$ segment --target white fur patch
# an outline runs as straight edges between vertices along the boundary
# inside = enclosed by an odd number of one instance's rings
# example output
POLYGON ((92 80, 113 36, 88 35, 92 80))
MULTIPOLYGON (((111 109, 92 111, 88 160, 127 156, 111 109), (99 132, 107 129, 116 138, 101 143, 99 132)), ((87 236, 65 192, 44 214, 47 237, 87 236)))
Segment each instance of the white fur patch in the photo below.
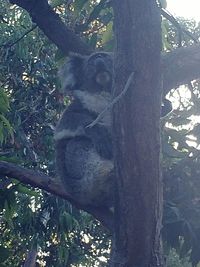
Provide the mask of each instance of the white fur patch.
POLYGON ((78 136, 80 136, 84 134, 84 129, 82 127, 78 127, 78 128, 73 131, 73 130, 68 129, 64 129, 60 131, 55 133, 54 138, 55 141, 57 141, 68 138, 72 138, 78 136))
MULTIPOLYGON (((75 97, 77 97, 80 101, 83 104, 84 108, 97 114, 98 115, 108 106, 111 101, 111 97, 110 93, 104 91, 100 94, 96 94, 85 91, 77 90, 76 89, 73 93, 75 97)), ((109 110, 108 113, 107 111, 102 119, 102 124, 109 126, 111 125, 111 113, 109 110)))
POLYGON ((62 84, 62 91, 66 93, 66 91, 74 87, 76 83, 76 81, 74 75, 70 73, 71 74, 68 74, 66 78, 63 79, 62 84))

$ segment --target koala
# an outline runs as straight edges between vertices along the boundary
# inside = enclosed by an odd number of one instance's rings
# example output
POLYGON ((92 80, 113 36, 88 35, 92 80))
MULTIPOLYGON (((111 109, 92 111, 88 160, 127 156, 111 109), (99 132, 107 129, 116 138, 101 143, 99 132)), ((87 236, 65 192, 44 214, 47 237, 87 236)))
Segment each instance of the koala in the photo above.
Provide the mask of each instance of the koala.
POLYGON ((96 118, 109 104, 111 100, 112 74, 113 65, 112 54, 102 52, 98 52, 88 56, 81 56, 76 54, 72 54, 60 72, 61 82, 64 93, 71 96, 71 102, 62 115, 56 127, 54 136, 56 145, 56 160, 57 172, 61 180, 67 191, 74 200, 82 205, 103 206, 110 206, 112 202, 112 192, 114 187, 112 142, 111 135, 111 115, 108 111, 103 118, 93 127, 87 126, 93 122, 96 118))
MULTIPOLYGON (((99 52, 87 56, 83 56, 76 54, 71 55, 60 72, 60 78, 64 93, 71 96, 70 101, 70 105, 66 108, 57 124, 54 135, 56 146, 56 162, 57 172, 61 180, 67 191, 74 200, 82 205, 111 207, 113 202, 114 186, 114 173, 111 131, 111 112, 106 112, 102 119, 93 126, 88 127, 109 104, 111 101, 111 95, 113 72, 113 57, 111 53, 99 52)), ((163 102, 161 116, 165 116, 169 111, 169 103, 163 102)))

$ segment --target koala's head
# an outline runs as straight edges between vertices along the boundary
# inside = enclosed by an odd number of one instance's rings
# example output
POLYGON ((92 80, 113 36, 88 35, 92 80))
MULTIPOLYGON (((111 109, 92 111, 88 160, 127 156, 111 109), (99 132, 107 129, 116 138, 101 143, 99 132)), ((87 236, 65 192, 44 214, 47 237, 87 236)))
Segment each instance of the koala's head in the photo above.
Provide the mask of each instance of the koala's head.
POLYGON ((72 54, 62 69, 60 73, 61 80, 64 92, 76 90, 85 90, 93 92, 97 92, 101 90, 110 92, 111 90, 112 83, 113 61, 112 54, 104 52, 99 52, 91 54, 90 56, 83 56, 76 54, 72 54))

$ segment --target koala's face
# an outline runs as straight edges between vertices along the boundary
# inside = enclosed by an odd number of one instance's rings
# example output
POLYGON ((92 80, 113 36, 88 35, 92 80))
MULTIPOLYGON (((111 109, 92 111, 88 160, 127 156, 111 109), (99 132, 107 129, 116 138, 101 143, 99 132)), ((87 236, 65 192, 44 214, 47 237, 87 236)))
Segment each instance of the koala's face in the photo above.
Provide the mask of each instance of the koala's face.
POLYGON ((95 91, 102 90, 109 91, 111 90, 112 82, 113 62, 112 56, 111 55, 107 53, 100 52, 94 54, 87 58, 85 62, 84 71, 85 75, 84 76, 84 82, 88 85, 90 89, 95 91))
POLYGON ((100 91, 104 91, 111 92, 113 71, 113 59, 111 53, 102 52, 98 52, 88 56, 83 56, 76 54, 72 54, 69 59, 63 67, 60 72, 60 76, 63 89, 64 92, 67 93, 67 91, 79 90, 98 93, 100 91))

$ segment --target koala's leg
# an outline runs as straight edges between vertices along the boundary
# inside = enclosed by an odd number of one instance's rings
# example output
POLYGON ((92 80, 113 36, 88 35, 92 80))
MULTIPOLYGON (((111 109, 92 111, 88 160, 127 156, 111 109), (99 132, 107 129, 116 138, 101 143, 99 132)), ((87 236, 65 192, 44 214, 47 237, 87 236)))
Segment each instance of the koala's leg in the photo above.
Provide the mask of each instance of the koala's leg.
POLYGON ((112 201, 113 195, 113 162, 110 160, 103 159, 97 152, 92 142, 89 138, 83 137, 76 137, 76 138, 65 140, 57 144, 57 170, 60 177, 66 189, 76 201, 80 202, 81 204, 97 206, 110 206, 112 201))
POLYGON ((98 154, 103 158, 108 160, 112 160, 113 158, 112 145, 112 141, 111 134, 107 128, 101 125, 98 125, 98 124, 91 128, 85 128, 85 132, 86 134, 92 141, 98 154))

